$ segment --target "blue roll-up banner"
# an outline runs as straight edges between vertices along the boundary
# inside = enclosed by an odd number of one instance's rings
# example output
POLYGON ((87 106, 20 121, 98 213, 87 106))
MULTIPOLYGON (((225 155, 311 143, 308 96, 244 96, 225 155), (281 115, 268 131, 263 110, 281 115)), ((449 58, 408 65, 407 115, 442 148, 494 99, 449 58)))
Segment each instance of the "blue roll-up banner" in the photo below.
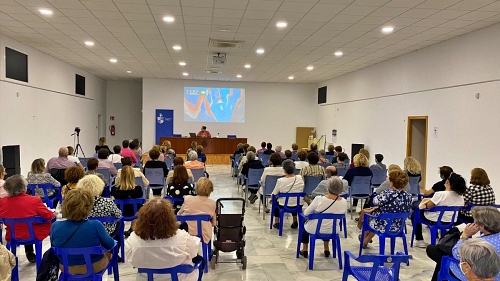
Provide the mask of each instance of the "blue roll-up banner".
POLYGON ((174 112, 173 110, 161 109, 156 109, 155 121, 156 123, 156 144, 161 144, 160 141, 160 137, 164 137, 166 136, 168 137, 173 136, 173 120, 174 112))

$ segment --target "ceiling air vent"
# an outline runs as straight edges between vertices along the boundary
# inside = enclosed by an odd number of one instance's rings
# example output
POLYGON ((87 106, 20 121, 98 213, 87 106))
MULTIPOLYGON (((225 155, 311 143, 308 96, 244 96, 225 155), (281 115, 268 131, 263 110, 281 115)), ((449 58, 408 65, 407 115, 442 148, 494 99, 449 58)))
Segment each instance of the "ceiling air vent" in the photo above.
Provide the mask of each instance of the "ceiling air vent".
POLYGON ((209 47, 224 48, 241 48, 244 42, 245 41, 231 40, 211 39, 209 41, 209 47))

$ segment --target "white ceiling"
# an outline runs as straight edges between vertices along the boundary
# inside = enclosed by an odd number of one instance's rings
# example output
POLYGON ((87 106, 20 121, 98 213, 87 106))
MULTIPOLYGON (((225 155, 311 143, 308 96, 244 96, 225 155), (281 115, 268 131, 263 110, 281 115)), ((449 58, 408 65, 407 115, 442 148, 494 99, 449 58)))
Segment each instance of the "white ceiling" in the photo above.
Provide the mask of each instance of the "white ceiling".
POLYGON ((491 0, 133 0, 0 0, 0 33, 6 35, 64 61, 106 79, 172 78, 228 81, 289 82, 288 76, 294 76, 293 83, 316 83, 491 25, 500 21, 500 1, 491 0), (228 61, 221 74, 205 74, 211 66, 211 57, 216 51, 228 52, 228 61), (245 40, 243 48, 223 50, 208 47, 209 38, 239 40, 245 40), (388 25, 394 26, 394 33, 387 35, 382 33, 381 28, 388 25), (38 12, 40 8, 53 9, 53 16, 44 16, 38 12), (289 26, 281 30, 276 27, 276 21, 287 21, 289 26), (175 23, 165 23, 162 18, 168 15, 175 17, 175 23), (339 59, 332 54, 339 49, 345 54, 339 59), (83 43, 88 40, 94 41, 96 46, 88 47, 83 43), (254 51, 258 48, 265 48, 265 54, 259 55, 254 51), (182 50, 176 51, 171 48, 175 45, 182 45, 182 50), (117 58, 119 63, 111 64, 109 58, 117 58), (179 66, 178 61, 186 61, 186 67, 179 66), (243 68, 246 63, 252 64, 250 69, 243 68), (314 66, 314 70, 307 71, 306 66, 314 66), (183 76, 182 72, 188 72, 190 76, 183 76), (244 77, 237 78, 238 73, 244 77))

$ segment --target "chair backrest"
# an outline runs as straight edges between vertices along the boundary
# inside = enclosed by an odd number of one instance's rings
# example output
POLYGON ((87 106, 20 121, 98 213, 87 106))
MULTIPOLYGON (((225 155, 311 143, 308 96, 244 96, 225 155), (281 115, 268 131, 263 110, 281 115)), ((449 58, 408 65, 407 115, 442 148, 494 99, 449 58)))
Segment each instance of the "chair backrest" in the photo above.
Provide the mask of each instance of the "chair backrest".
POLYGON ((386 169, 374 168, 372 169, 371 169, 373 176, 372 181, 372 185, 379 185, 383 183, 386 180, 387 176, 387 171, 386 169))
MULTIPOLYGON (((63 266, 64 270, 61 275, 59 280, 98 280, 94 277, 101 276, 106 270, 106 268, 98 273, 94 273, 93 265, 92 264, 91 255, 101 255, 109 251, 101 246, 92 246, 94 247, 76 248, 67 248, 51 247, 52 251, 58 256, 63 266), (83 256, 85 261, 86 273, 84 274, 70 274, 68 267, 68 256, 83 256)), ((116 247, 116 241, 115 244, 116 247)))
POLYGON ((145 176, 148 180, 151 186, 152 185, 161 186, 165 186, 165 180, 163 168, 147 168, 145 171, 145 176))
POLYGON ((260 151, 262 152, 258 152, 257 155, 260 160, 264 154, 264 152, 260 151))
POLYGON ((328 163, 332 163, 333 159, 334 156, 332 155, 325 155, 325 158, 330 162, 328 163))
POLYGON ((365 214, 365 216, 363 222, 363 229, 368 229, 376 233, 382 234, 389 237, 390 236, 399 236, 397 235, 404 231, 404 223, 406 219, 410 217, 411 213, 407 212, 409 213, 383 213, 377 216, 372 216, 369 214, 365 214), (371 229, 373 228, 369 227, 369 223, 370 219, 368 218, 375 218, 380 221, 383 220, 387 221, 384 232, 376 231, 376 229, 371 229), (401 227, 399 232, 391 232, 390 230, 395 220, 403 220, 401 224, 402 227, 401 227))
POLYGON ((295 175, 299 175, 300 174, 300 170, 302 169, 295 169, 294 172, 295 175))
POLYGON ((55 194, 56 192, 56 198, 61 198, 61 191, 59 187, 55 187, 54 185, 49 183, 44 183, 46 184, 28 184, 27 186, 27 190, 32 192, 31 193, 33 196, 35 193, 35 189, 38 188, 42 189, 44 194, 44 196, 42 199, 43 202, 47 204, 50 199, 48 193, 48 191, 49 189, 54 190, 55 194))
POLYGON ((275 199, 275 197, 278 198, 285 198, 284 206, 282 209, 287 212, 302 212, 302 208, 300 205, 300 200, 300 199, 305 197, 307 193, 303 192, 299 192, 297 193, 278 193, 277 195, 273 195, 273 203, 275 199), (289 208, 288 203, 290 198, 296 198, 296 202, 298 202, 299 204, 295 204, 297 205, 289 208))
POLYGON ((135 184, 136 186, 140 186, 143 187, 143 182, 142 177, 135 177, 135 184))
POLYGON ((332 164, 329 163, 318 163, 319 165, 326 169, 326 168, 332 164))
POLYGON ((372 194, 371 181, 372 176, 355 176, 352 181, 351 184, 349 192, 352 198, 352 195, 368 195, 372 194))
POLYGON ((298 161, 299 160, 297 154, 296 153, 292 153, 291 159, 294 161, 298 161))
POLYGON ((132 166, 136 168, 140 168, 141 166, 142 161, 142 157, 140 155, 136 154, 135 155, 137 162, 132 164, 132 166))
POLYGON ((248 174, 246 184, 248 186, 258 186, 260 180, 264 171, 264 168, 258 169, 254 169, 250 168, 248 172, 248 174))
POLYGON ((243 154, 235 154, 234 156, 233 167, 237 167, 237 166, 239 163, 241 159, 242 155, 243 154))
POLYGON ((341 169, 337 169, 337 175, 339 176, 343 176, 341 177, 345 176, 346 173, 348 169, 344 169, 340 168, 341 169))
POLYGON ((345 217, 345 214, 341 214, 321 213, 313 213, 315 214, 311 214, 306 217, 309 220, 317 220, 317 222, 316 229, 314 234, 319 236, 324 235, 335 235, 336 233, 336 229, 337 221, 341 222, 345 217), (333 222, 332 233, 330 234, 321 233, 320 231, 323 220, 332 220, 333 222))
POLYGON ((500 205, 498 204, 470 204, 463 208, 464 210, 471 211, 471 209, 477 206, 489 206, 499 209, 500 207, 500 205))
POLYGON ((177 221, 181 222, 196 221, 197 229, 197 237, 199 237, 203 242, 202 223, 203 221, 208 222, 212 221, 211 220, 211 216, 208 214, 195 214, 191 215, 176 215, 177 221))
POLYGON ((90 158, 84 158, 80 157, 78 158, 83 167, 85 168, 87 167, 87 163, 90 158))
POLYGON ((51 176, 55 178, 55 179, 61 183, 61 186, 63 186, 67 184, 67 181, 66 181, 64 176, 65 172, 66 169, 54 169, 56 168, 50 170, 50 172, 51 176))
POLYGON ((137 218, 137 213, 139 209, 140 205, 146 204, 146 200, 143 198, 136 198, 134 199, 115 199, 114 201, 123 214, 125 205, 129 205, 133 206, 134 214, 134 216, 124 216, 122 220, 129 221, 137 218))
POLYGON ((108 184, 108 186, 111 185, 112 181, 111 179, 111 175, 109 169, 97 169, 96 172, 102 174, 105 179, 107 180, 108 184))
POLYGON ((173 159, 169 157, 165 157, 164 159, 164 163, 165 162, 168 169, 171 170, 172 170, 173 166, 173 159))
POLYGON ((416 195, 420 194, 420 188, 419 183, 420 177, 409 177, 410 192, 412 195, 416 195))
POLYGON ((93 220, 100 221, 102 223, 116 223, 120 222, 121 218, 116 218, 113 216, 103 216, 101 217, 88 217, 88 220, 93 220))
POLYGON ((147 274, 148 281, 153 281, 154 279, 154 274, 170 274, 171 276, 171 280, 174 281, 179 281, 178 274, 187 274, 191 273, 196 270, 200 270, 202 262, 201 260, 197 261, 194 265, 184 264, 179 265, 175 267, 170 268, 158 269, 138 268, 138 272, 141 273, 147 274))
POLYGON ((259 158, 264 166, 264 167, 268 167, 269 165, 269 163, 270 155, 266 154, 262 154, 262 156, 259 156, 259 158))
POLYGON ((28 243, 33 244, 36 240, 35 232, 34 231, 33 224, 37 224, 49 222, 42 217, 38 216, 32 216, 34 217, 22 218, 0 218, 1 222, 8 226, 10 231, 10 235, 11 243, 21 244, 23 245, 28 243), (18 224, 23 224, 27 225, 28 231, 30 237, 26 239, 17 239, 15 233, 15 225, 20 225, 18 224))
POLYGON ((122 163, 113 163, 113 164, 117 170, 122 169, 123 166, 122 163))
POLYGON ((236 137, 236 135, 227 135, 227 138, 230 139, 235 139, 236 137))
POLYGON ((199 168, 195 169, 190 169, 193 175, 195 183, 196 182, 197 182, 199 178, 205 177, 204 170, 203 168, 199 168))
POLYGON ((264 186, 263 194, 266 195, 270 195, 274 189, 278 179, 283 177, 285 176, 267 175, 265 179, 264 186))
POLYGON ((172 204, 173 206, 175 203, 183 205, 182 204, 184 203, 184 199, 183 197, 179 198, 168 196, 166 196, 163 198, 169 200, 172 204))
MULTIPOLYGON (((388 263, 388 264, 392 263, 392 275, 391 273, 392 279, 384 279, 384 281, 399 281, 400 262, 408 263, 410 256, 399 252, 395 255, 362 255, 357 258, 349 251, 345 251, 344 254, 346 263, 350 257, 354 259, 360 263, 373 263, 373 266, 365 267, 364 268, 370 271, 369 279, 362 279, 364 280, 375 281, 379 271, 380 267, 384 267, 384 264, 388 263)), ((346 264, 346 271, 348 269, 346 264)))
POLYGON ((321 176, 304 176, 304 192, 307 194, 312 194, 312 192, 318 185, 323 179, 323 177, 321 176))
POLYGON ((449 228, 454 225, 455 222, 459 211, 463 209, 463 207, 461 206, 436 206, 434 207, 429 209, 426 211, 433 212, 439 212, 438 218, 436 222, 433 226, 439 229, 444 229, 449 228), (453 212, 451 221, 449 222, 444 222, 443 223, 442 218, 447 211, 449 213, 453 212))

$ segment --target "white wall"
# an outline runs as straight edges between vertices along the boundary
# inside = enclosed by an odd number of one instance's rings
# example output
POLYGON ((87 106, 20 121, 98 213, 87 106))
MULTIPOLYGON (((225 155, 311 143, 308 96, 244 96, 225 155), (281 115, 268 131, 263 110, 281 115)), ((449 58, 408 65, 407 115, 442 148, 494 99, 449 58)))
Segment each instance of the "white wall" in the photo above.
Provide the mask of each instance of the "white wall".
POLYGON ((384 153, 386 164, 396 163, 402 165, 406 150, 407 116, 429 116, 428 160, 427 165, 427 186, 431 185, 439 179, 437 166, 450 165, 468 181, 471 169, 475 167, 482 167, 488 172, 494 188, 500 195, 500 176, 497 172, 500 153, 497 147, 497 142, 500 137, 500 113, 497 108, 500 103, 500 65, 498 61, 498 51, 500 47, 500 25, 494 25, 352 73, 321 83, 320 86, 328 86, 328 105, 318 107, 318 132, 331 135, 331 129, 338 128, 338 144, 349 148, 351 143, 365 143, 372 154, 384 153), (434 135, 433 127, 437 127, 437 136, 434 135), (475 98, 476 93, 481 93, 479 100, 475 98))
POLYGON ((125 139, 141 138, 142 130, 142 83, 138 82, 111 81, 107 81, 106 102, 106 134, 107 142, 111 149, 115 145, 121 145, 122 141, 125 139), (108 128, 114 123, 116 130, 116 134, 112 137, 108 128), (110 116, 114 116, 114 121, 110 120, 110 116))
POLYGON ((187 80, 143 79, 143 147, 147 148, 153 145, 155 136, 155 109, 174 109, 174 133, 186 135, 190 132, 197 133, 202 125, 206 125, 211 134, 215 137, 219 132, 221 137, 225 137, 229 134, 235 134, 239 137, 248 138, 248 142, 253 145, 260 145, 261 141, 271 142, 274 146, 281 145, 287 150, 295 140, 296 127, 316 126, 316 99, 317 89, 315 84, 263 83, 239 82, 222 82, 187 80), (184 122, 183 95, 184 87, 193 86, 246 88, 245 123, 212 123, 184 122))
POLYGON ((105 103, 106 81, 16 41, 0 35, 0 103, 2 107, 0 111, 0 119, 2 123, 0 127, 0 146, 16 144, 21 145, 21 170, 23 175, 27 174, 34 159, 43 158, 47 160, 51 157, 57 156, 58 148, 62 146, 74 145, 72 134, 77 126, 81 128, 80 142, 87 156, 93 154, 93 148, 98 139, 97 129, 98 119, 98 114, 105 114, 105 103), (5 77, 5 63, 4 52, 6 46, 15 49, 28 55, 28 83, 18 82, 5 77), (75 94, 75 73, 86 77, 86 96, 82 97, 75 94))

